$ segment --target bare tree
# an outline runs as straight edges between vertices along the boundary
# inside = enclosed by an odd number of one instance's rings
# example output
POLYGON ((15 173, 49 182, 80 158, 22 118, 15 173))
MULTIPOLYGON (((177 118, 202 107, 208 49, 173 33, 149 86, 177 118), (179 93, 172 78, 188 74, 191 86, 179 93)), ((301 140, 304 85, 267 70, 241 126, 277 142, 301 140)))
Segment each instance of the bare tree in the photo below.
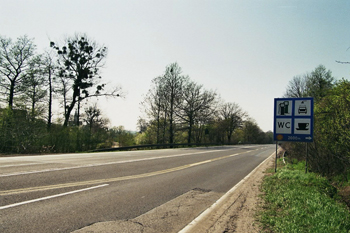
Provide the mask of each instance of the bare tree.
POLYGON ((0 86, 2 93, 8 96, 7 100, 9 108, 13 108, 14 101, 14 97, 18 92, 18 85, 22 82, 23 78, 27 75, 26 73, 29 68, 29 64, 33 56, 34 56, 35 46, 32 39, 30 39, 26 36, 22 36, 17 39, 14 43, 10 38, 0 37, 0 77, 1 81, 0 86))
POLYGON ((42 56, 38 55, 33 58, 29 64, 29 68, 26 74, 23 78, 21 83, 19 85, 19 90, 21 90, 21 98, 23 102, 28 104, 30 109, 31 119, 34 120, 38 116, 42 116, 44 109, 43 103, 44 99, 47 95, 46 85, 46 81, 43 75, 42 56))
POLYGON ((239 105, 235 103, 223 103, 219 109, 219 116, 221 119, 221 123, 222 127, 226 133, 227 139, 228 139, 228 143, 231 143, 231 139, 233 132, 237 129, 242 127, 245 119, 247 117, 247 113, 243 111, 239 105))
POLYGON ((93 104, 95 105, 89 107, 85 109, 85 116, 84 121, 89 128, 90 133, 92 133, 93 128, 96 127, 104 127, 108 122, 108 120, 103 118, 101 110, 97 107, 97 104, 93 104))
MULTIPOLYGON (((344 64, 350 64, 350 62, 348 62, 340 61, 336 60, 337 63, 344 64)), ((348 51, 350 48, 349 46, 349 49, 348 47, 346 51, 348 51)))
MULTIPOLYGON (((82 143, 83 146, 85 144, 86 147, 90 149, 96 147, 98 143, 104 143, 108 141, 108 137, 106 137, 108 134, 108 127, 109 121, 108 119, 103 117, 102 112, 97 106, 96 102, 95 104, 84 109, 85 114, 83 114, 83 121, 85 122, 86 126, 82 127, 88 129, 85 131, 84 129, 85 134, 83 135, 77 135, 77 141, 81 141, 81 138, 84 143, 82 143)), ((77 146, 81 146, 80 144, 77 146)))
POLYGON ((284 97, 292 97, 296 98, 305 97, 307 96, 307 80, 309 76, 307 73, 306 75, 300 76, 302 75, 294 76, 293 78, 289 83, 286 89, 286 94, 285 92, 284 97))
POLYGON ((53 57, 51 53, 47 52, 43 55, 42 63, 43 67, 43 75, 47 78, 46 80, 48 88, 48 103, 47 122, 47 129, 50 130, 52 122, 52 112, 53 98, 54 88, 55 74, 57 67, 53 59, 53 57))
POLYGON ((149 91, 148 92, 144 100, 141 104, 143 107, 148 117, 153 120, 156 121, 156 143, 165 143, 165 132, 167 124, 167 115, 168 111, 167 110, 166 95, 164 91, 163 83, 161 82, 162 78, 163 77, 158 77, 152 80, 153 85, 149 91), (161 130, 163 130, 162 136, 163 134, 162 141, 161 139, 161 130))
POLYGON ((185 128, 188 130, 188 135, 187 140, 189 144, 194 139, 199 142, 201 134, 200 130, 204 132, 204 125, 208 123, 213 117, 215 111, 217 94, 215 92, 205 90, 202 85, 199 85, 192 81, 188 76, 182 75, 181 69, 177 63, 173 63, 167 66, 164 74, 154 79, 152 86, 141 105, 145 108, 145 112, 150 119, 147 132, 153 134, 152 138, 156 138, 157 143, 164 143, 166 142, 171 144, 175 142, 175 132, 185 128))
POLYGON ((160 81, 163 85, 165 97, 166 104, 168 108, 169 122, 169 142, 170 144, 174 143, 175 114, 176 108, 176 104, 182 97, 183 86, 185 82, 189 79, 187 76, 181 75, 182 71, 180 66, 176 63, 173 63, 166 67, 165 74, 161 77, 160 81))

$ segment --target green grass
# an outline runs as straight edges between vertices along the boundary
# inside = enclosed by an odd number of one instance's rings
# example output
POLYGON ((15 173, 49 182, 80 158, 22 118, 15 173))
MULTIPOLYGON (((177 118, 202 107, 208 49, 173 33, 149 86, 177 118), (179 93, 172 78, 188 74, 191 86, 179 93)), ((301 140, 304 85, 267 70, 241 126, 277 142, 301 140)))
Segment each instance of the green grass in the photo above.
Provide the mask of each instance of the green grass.
POLYGON ((329 183, 327 179, 313 173, 309 173, 305 174, 305 164, 300 163, 293 165, 289 165, 283 168, 278 169, 277 173, 270 176, 266 176, 262 185, 262 188, 265 193, 264 197, 265 201, 263 209, 259 215, 260 221, 266 231, 279 232, 343 232, 350 232, 350 214, 348 209, 345 204, 340 203, 336 188, 329 183))

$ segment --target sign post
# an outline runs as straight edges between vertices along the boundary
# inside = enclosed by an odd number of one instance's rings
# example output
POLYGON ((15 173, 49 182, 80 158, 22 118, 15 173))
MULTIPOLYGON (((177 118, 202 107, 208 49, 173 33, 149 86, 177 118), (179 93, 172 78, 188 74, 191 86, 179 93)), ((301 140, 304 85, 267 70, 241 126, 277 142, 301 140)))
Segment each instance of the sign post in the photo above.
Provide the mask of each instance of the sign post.
MULTIPOLYGON (((313 116, 314 102, 312 97, 308 97, 306 98, 274 98, 274 139, 276 142, 276 149, 277 147, 277 141, 303 142, 313 142, 313 116)), ((277 165, 277 150, 276 152, 276 167, 277 165)))

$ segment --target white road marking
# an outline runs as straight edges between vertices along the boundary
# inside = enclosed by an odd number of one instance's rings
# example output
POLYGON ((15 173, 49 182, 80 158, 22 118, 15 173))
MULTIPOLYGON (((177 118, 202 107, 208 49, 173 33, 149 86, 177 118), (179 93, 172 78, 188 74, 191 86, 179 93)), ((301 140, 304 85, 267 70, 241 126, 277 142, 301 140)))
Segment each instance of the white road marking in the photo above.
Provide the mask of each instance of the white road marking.
POLYGON ((104 183, 108 183, 127 180, 134 179, 149 177, 157 175, 165 174, 171 172, 179 171, 185 169, 195 166, 213 162, 224 159, 234 156, 251 152, 252 150, 244 152, 228 155, 207 160, 191 164, 188 164, 163 170, 140 174, 126 176, 110 178, 105 179, 91 180, 79 182, 66 183, 62 184, 33 187, 23 188, 19 189, 11 190, 0 191, 0 196, 5 195, 10 195, 24 193, 39 191, 52 190, 50 189, 65 188, 78 186, 89 185, 95 185, 104 183))
POLYGON ((11 167, 25 166, 30 165, 34 165, 41 164, 43 163, 24 163, 22 164, 17 164, 5 165, 1 165, 0 168, 11 167))
POLYGON ((157 157, 140 159, 128 160, 113 162, 104 163, 92 164, 83 165, 70 167, 58 168, 54 168, 39 170, 20 172, 11 173, 5 174, 0 174, 0 177, 6 177, 19 175, 23 175, 39 173, 57 171, 75 169, 91 167, 108 165, 126 163, 143 161, 150 160, 160 159, 165 158, 178 157, 182 156, 199 154, 208 153, 214 152, 225 151, 224 149, 220 150, 217 150, 205 151, 194 153, 188 153, 175 155, 165 156, 161 156, 157 157))
POLYGON ((2 206, 1 205, 0 210, 14 207, 22 205, 27 204, 44 200, 50 199, 67 195, 90 190, 103 187, 108 185, 110 184, 104 184, 100 185, 83 189, 73 191, 59 194, 45 197, 40 198, 26 201, 18 203, 10 204, 11 205, 2 206))

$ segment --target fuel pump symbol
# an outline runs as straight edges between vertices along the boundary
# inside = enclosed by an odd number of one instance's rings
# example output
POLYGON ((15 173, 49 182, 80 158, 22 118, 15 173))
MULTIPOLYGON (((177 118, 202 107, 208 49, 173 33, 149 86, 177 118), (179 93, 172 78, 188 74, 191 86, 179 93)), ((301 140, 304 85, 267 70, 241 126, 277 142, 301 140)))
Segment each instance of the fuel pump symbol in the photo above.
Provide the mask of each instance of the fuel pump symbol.
POLYGON ((284 115, 289 113, 289 101, 285 101, 281 103, 280 103, 278 107, 278 114, 280 115, 284 115))

